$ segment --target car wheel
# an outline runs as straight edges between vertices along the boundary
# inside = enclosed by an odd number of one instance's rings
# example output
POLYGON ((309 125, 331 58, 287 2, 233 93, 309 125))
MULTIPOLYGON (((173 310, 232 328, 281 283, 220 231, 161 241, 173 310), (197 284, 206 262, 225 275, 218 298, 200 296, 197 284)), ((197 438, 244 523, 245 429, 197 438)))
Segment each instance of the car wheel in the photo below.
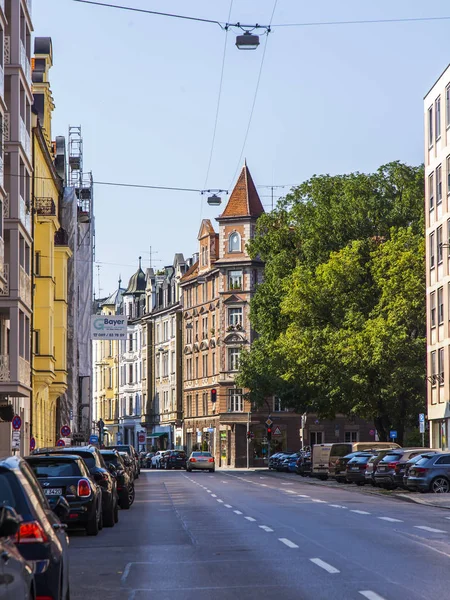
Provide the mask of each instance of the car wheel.
POLYGON ((97 513, 97 511, 93 511, 95 512, 89 520, 86 527, 86 532, 88 536, 97 536, 99 531, 99 521, 97 513))
POLYGON ((108 510, 104 515, 103 518, 105 528, 106 527, 114 527, 114 505, 113 500, 111 500, 111 504, 108 510))
POLYGON ((65 595, 65 600, 70 600, 70 586, 68 581, 66 596, 65 595))
POLYGON ((434 493, 448 493, 450 490, 450 484, 448 480, 444 477, 436 477, 431 483, 430 487, 430 491, 434 493))

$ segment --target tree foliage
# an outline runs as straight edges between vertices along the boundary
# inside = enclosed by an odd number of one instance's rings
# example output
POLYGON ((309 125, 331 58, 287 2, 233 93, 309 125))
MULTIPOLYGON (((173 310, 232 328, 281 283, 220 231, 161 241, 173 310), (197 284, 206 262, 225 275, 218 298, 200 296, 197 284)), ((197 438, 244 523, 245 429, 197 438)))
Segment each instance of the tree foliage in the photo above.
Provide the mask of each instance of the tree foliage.
POLYGON ((258 220, 257 235, 248 248, 254 257, 258 255, 266 262, 265 281, 258 288, 251 304, 252 325, 259 335, 248 354, 242 356, 239 383, 250 389, 250 398, 260 404, 268 395, 277 394, 299 411, 312 410, 324 417, 332 417, 337 413, 351 414, 374 420, 381 439, 385 439, 391 427, 397 428, 401 441, 405 425, 416 419, 423 405, 425 392, 425 298, 423 200, 423 170, 395 162, 382 167, 374 174, 355 174, 340 176, 316 176, 292 191, 271 214, 265 215, 258 220))

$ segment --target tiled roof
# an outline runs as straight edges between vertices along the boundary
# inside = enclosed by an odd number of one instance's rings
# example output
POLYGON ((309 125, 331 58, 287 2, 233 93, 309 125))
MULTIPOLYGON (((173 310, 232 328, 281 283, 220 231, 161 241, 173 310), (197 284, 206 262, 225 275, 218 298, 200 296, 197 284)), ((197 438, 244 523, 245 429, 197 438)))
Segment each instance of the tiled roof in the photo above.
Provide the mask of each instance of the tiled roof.
POLYGON ((248 216, 253 217, 257 217, 264 213, 264 210, 254 183, 246 163, 245 163, 239 177, 224 211, 219 218, 236 217, 243 217, 248 216))
POLYGON ((183 283, 191 279, 193 279, 198 275, 199 269, 198 270, 199 265, 199 261, 198 261, 193 264, 181 279, 181 283, 183 283))
POLYGON ((214 235, 215 231, 211 222, 209 219, 203 219, 200 228, 198 236, 199 240, 202 235, 204 230, 208 235, 214 235))

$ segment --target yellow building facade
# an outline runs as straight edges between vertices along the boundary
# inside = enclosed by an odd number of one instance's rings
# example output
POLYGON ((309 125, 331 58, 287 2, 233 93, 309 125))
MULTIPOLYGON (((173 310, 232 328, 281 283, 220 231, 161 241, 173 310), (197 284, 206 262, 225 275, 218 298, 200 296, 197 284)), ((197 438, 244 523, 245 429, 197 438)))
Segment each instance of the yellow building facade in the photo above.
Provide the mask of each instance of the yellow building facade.
POLYGON ((52 63, 52 47, 50 38, 36 38, 33 66, 33 162, 34 174, 33 181, 34 277, 33 335, 32 358, 32 433, 37 447, 54 446, 59 436, 57 425, 58 398, 67 390, 67 279, 68 261, 71 256, 66 233, 61 227, 59 218, 63 191, 63 181, 56 171, 51 133, 51 120, 54 107, 48 76, 52 63))

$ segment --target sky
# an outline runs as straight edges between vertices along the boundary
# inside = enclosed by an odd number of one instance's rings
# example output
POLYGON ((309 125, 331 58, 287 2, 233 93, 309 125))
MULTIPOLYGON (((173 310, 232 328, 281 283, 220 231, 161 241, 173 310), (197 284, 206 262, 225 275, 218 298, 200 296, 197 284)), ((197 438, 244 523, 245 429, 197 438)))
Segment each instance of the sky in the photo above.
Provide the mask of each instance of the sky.
MULTIPOLYGON (((289 192, 289 187, 322 173, 371 172, 389 161, 398 160, 415 165, 423 162, 423 98, 450 60, 449 20, 415 22, 281 27, 277 24, 450 16, 449 0, 380 0, 365 3, 357 0, 214 0, 111 0, 114 4, 236 23, 268 24, 275 5, 272 31, 255 51, 239 51, 235 45, 236 32, 226 32, 216 25, 83 4, 72 0, 32 0, 33 35, 52 37, 54 65, 49 77, 56 108, 53 115, 52 137, 68 134, 68 127, 82 125, 84 171, 92 171, 94 181, 231 191, 245 157, 267 211, 271 209, 272 185, 275 199, 289 192), (220 100, 214 147, 211 151, 220 88, 220 100), (251 121, 250 117, 260 70, 261 76, 251 121)), ((222 193, 223 206, 212 208, 206 203, 207 194, 94 185, 96 240, 94 283, 96 297, 105 297, 116 288, 119 275, 126 286, 142 255, 142 268, 149 267, 150 247, 155 269, 172 264, 175 252, 188 257, 197 251, 197 237, 202 217, 213 220, 222 212, 228 196, 222 193)))

